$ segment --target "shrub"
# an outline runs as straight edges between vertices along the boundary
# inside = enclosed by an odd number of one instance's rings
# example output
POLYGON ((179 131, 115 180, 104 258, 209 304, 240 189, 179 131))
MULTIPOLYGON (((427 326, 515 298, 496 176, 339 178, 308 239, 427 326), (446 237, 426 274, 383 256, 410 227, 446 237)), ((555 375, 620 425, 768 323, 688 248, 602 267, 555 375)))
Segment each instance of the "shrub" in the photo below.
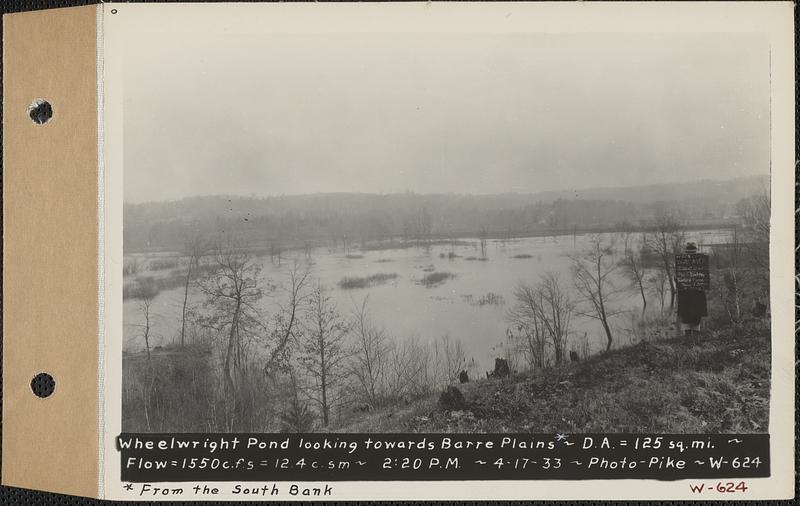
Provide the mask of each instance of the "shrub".
POLYGON ((170 257, 166 258, 157 258, 150 261, 149 266, 150 270, 160 270, 173 269, 179 267, 179 259, 176 257, 170 257))
POLYGON ((154 355, 150 362, 141 354, 123 354, 122 414, 123 430, 134 432, 153 432, 164 431, 187 432, 201 432, 208 431, 218 403, 217 394, 218 382, 212 369, 210 349, 188 347, 183 351, 154 355))
POLYGON ((443 410, 460 411, 466 408, 466 401, 461 391, 456 386, 448 386, 446 390, 441 393, 439 400, 439 404, 443 410))
POLYGON ((294 397, 289 404, 285 411, 280 415, 281 433, 302 433, 311 432, 314 426, 314 418, 313 414, 306 404, 302 402, 299 398, 294 397))

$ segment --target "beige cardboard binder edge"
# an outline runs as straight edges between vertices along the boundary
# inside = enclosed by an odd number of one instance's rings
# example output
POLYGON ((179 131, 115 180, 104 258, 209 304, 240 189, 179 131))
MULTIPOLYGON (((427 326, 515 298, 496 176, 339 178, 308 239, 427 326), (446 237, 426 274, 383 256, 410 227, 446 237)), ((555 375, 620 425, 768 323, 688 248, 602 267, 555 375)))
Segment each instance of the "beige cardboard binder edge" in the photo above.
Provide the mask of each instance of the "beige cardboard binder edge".
POLYGON ((13 486, 85 496, 97 496, 99 471, 98 280, 98 190, 97 5, 4 15, 3 203, 4 207, 2 484, 13 486), (27 106, 38 97, 51 103, 54 112, 51 120, 43 125, 34 124, 26 113, 27 106), (31 380, 38 372, 48 372, 56 380, 55 393, 42 400, 32 393, 31 380))

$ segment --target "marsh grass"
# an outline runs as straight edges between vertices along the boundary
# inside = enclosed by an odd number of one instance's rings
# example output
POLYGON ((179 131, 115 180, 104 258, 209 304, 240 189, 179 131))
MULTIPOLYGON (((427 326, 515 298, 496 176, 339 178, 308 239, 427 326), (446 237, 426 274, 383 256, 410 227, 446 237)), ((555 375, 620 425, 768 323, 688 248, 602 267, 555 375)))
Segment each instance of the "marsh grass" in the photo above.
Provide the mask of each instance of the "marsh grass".
POLYGON ((123 267, 123 276, 132 276, 138 274, 142 269, 142 265, 137 257, 132 257, 134 258, 124 260, 123 267))
POLYGON ((180 266, 180 259, 177 257, 166 257, 164 258, 155 258, 149 262, 149 269, 153 271, 161 270, 174 269, 180 266))
MULTIPOLYGON (((171 290, 183 286, 186 281, 186 269, 174 269, 167 273, 151 274, 140 274, 123 285, 123 300, 153 298, 163 291, 171 290)), ((201 264, 196 267, 192 277, 196 279, 214 271, 216 267, 210 264, 201 264)))
POLYGON ((499 294, 493 292, 489 292, 481 296, 477 299, 470 294, 466 295, 462 295, 462 299, 469 304, 475 306, 483 307, 488 305, 493 306, 499 306, 505 303, 503 296, 499 294))
POLYGON ((178 275, 172 275, 164 277, 158 277, 150 275, 138 276, 132 281, 124 284, 123 289, 123 300, 132 299, 152 299, 161 292, 176 288, 181 285, 182 276, 178 275))
POLYGON ((422 277, 417 283, 423 285, 427 288, 430 288, 434 286, 438 285, 448 280, 456 277, 456 274, 444 271, 434 271, 422 277))
POLYGON ((377 273, 362 277, 358 277, 352 276, 343 278, 338 282, 338 286, 342 289, 360 289, 383 284, 399 277, 397 273, 377 273))

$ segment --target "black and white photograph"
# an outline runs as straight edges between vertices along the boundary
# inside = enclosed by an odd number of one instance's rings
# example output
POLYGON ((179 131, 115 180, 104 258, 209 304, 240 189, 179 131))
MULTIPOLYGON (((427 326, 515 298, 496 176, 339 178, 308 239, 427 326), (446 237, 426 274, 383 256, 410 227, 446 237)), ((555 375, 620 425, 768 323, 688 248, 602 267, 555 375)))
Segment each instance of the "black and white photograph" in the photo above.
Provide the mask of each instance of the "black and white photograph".
POLYGON ((770 232, 770 44, 761 33, 737 33, 339 32, 254 34, 244 31, 211 33, 185 30, 178 37, 155 31, 134 35, 125 50, 123 104, 122 431, 141 433, 622 433, 725 434, 769 432, 771 375, 770 232))

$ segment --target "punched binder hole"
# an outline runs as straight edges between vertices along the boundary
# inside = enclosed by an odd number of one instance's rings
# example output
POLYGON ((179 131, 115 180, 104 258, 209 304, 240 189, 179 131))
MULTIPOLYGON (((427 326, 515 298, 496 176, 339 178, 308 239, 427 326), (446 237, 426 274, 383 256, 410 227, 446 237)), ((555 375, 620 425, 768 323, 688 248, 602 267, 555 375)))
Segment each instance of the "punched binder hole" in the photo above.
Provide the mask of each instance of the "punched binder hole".
POLYGON ((41 125, 47 123, 52 117, 53 113, 53 109, 50 103, 43 99, 35 99, 28 107, 27 111, 30 118, 34 123, 41 125))
POLYGON ((55 380, 50 374, 44 373, 39 373, 31 380, 31 389, 35 395, 41 398, 47 398, 54 392, 55 386, 55 380))

